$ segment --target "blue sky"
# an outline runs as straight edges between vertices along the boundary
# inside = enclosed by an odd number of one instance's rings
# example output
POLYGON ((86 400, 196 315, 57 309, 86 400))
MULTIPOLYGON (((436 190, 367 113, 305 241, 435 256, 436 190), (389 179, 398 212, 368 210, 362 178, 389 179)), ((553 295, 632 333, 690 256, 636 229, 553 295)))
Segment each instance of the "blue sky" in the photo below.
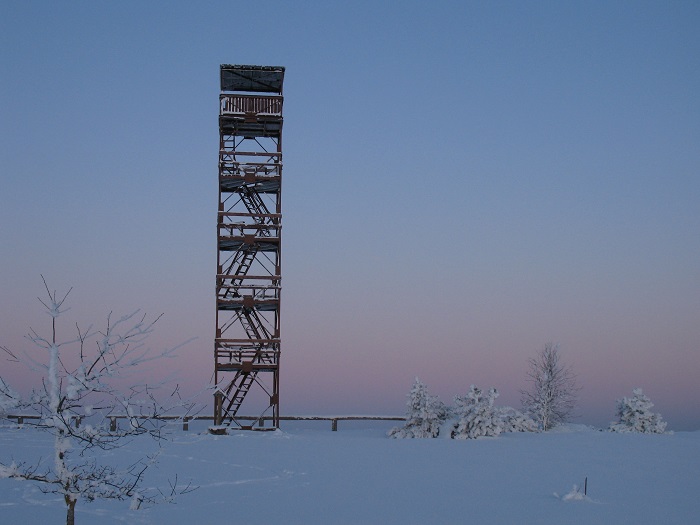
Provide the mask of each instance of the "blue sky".
POLYGON ((581 385, 580 421, 603 425, 613 417, 615 400, 641 386, 674 428, 700 428, 700 384, 700 147, 700 7, 694 2, 285 2, 126 2, 7 2, 0 23, 0 173, 3 191, 0 212, 0 344, 18 347, 27 328, 45 322, 35 297, 42 292, 40 273, 57 289, 73 287, 71 316, 96 323, 110 311, 166 312, 153 343, 156 348, 197 336, 174 366, 191 389, 209 383, 213 362, 218 69, 220 63, 285 65, 282 410, 287 413, 399 413, 416 374, 447 402, 473 384, 500 389, 500 403, 518 406, 528 358, 549 341, 560 342, 563 358, 575 368, 581 385))

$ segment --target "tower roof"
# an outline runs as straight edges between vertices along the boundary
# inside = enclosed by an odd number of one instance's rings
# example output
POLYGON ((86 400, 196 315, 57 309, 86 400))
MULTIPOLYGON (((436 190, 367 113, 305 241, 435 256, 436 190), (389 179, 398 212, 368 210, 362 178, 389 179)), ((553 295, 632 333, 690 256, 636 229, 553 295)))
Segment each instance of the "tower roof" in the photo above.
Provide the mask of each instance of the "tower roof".
POLYGON ((225 64, 221 64, 221 91, 240 91, 277 93, 281 94, 285 68, 278 66, 233 65, 225 64))

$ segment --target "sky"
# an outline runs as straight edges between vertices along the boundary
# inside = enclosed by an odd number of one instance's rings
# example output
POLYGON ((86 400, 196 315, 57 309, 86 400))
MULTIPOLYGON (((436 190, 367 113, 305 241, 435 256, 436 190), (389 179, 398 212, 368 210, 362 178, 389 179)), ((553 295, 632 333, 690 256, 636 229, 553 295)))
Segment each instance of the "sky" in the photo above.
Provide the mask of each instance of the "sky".
MULTIPOLYGON (((700 5, 694 2, 417 2, 4 2, 0 26, 0 345, 25 350, 27 329, 48 327, 37 298, 43 293, 42 274, 53 290, 71 290, 65 330, 139 308, 163 317, 150 341, 156 350, 195 337, 168 366, 192 392, 211 383, 215 303, 219 64, 285 65, 281 407, 284 414, 401 414, 416 375, 447 403, 473 385, 500 390, 499 404, 519 406, 529 360, 548 342, 558 343, 563 361, 572 367, 581 388, 577 421, 602 426, 614 418, 616 400, 642 386, 673 429, 700 429, 700 97, 700 5)), ((17 382, 29 381, 21 371, 1 366, 17 382)))

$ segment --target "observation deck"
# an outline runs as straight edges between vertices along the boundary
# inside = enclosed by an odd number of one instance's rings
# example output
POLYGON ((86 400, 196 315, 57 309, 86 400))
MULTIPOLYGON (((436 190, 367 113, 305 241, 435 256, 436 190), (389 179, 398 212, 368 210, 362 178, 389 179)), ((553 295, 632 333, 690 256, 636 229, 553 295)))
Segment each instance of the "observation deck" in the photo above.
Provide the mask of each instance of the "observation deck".
POLYGON ((283 120, 282 115, 283 104, 282 87, 284 76, 284 67, 221 65, 221 84, 219 125, 222 133, 242 136, 247 138, 264 137, 279 137, 281 133, 283 120), (276 93, 273 95, 260 95, 256 93, 276 93), (242 92, 248 92, 257 94, 247 94, 242 92))

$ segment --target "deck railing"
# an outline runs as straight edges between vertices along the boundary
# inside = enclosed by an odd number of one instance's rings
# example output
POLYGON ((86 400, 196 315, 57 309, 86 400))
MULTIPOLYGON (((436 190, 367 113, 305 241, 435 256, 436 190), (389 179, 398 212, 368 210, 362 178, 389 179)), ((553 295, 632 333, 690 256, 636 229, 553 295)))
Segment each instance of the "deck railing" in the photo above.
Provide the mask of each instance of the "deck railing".
POLYGON ((246 95, 220 94, 220 115, 243 115, 248 114, 259 115, 257 114, 281 116, 282 112, 283 97, 279 96, 264 96, 246 95))

